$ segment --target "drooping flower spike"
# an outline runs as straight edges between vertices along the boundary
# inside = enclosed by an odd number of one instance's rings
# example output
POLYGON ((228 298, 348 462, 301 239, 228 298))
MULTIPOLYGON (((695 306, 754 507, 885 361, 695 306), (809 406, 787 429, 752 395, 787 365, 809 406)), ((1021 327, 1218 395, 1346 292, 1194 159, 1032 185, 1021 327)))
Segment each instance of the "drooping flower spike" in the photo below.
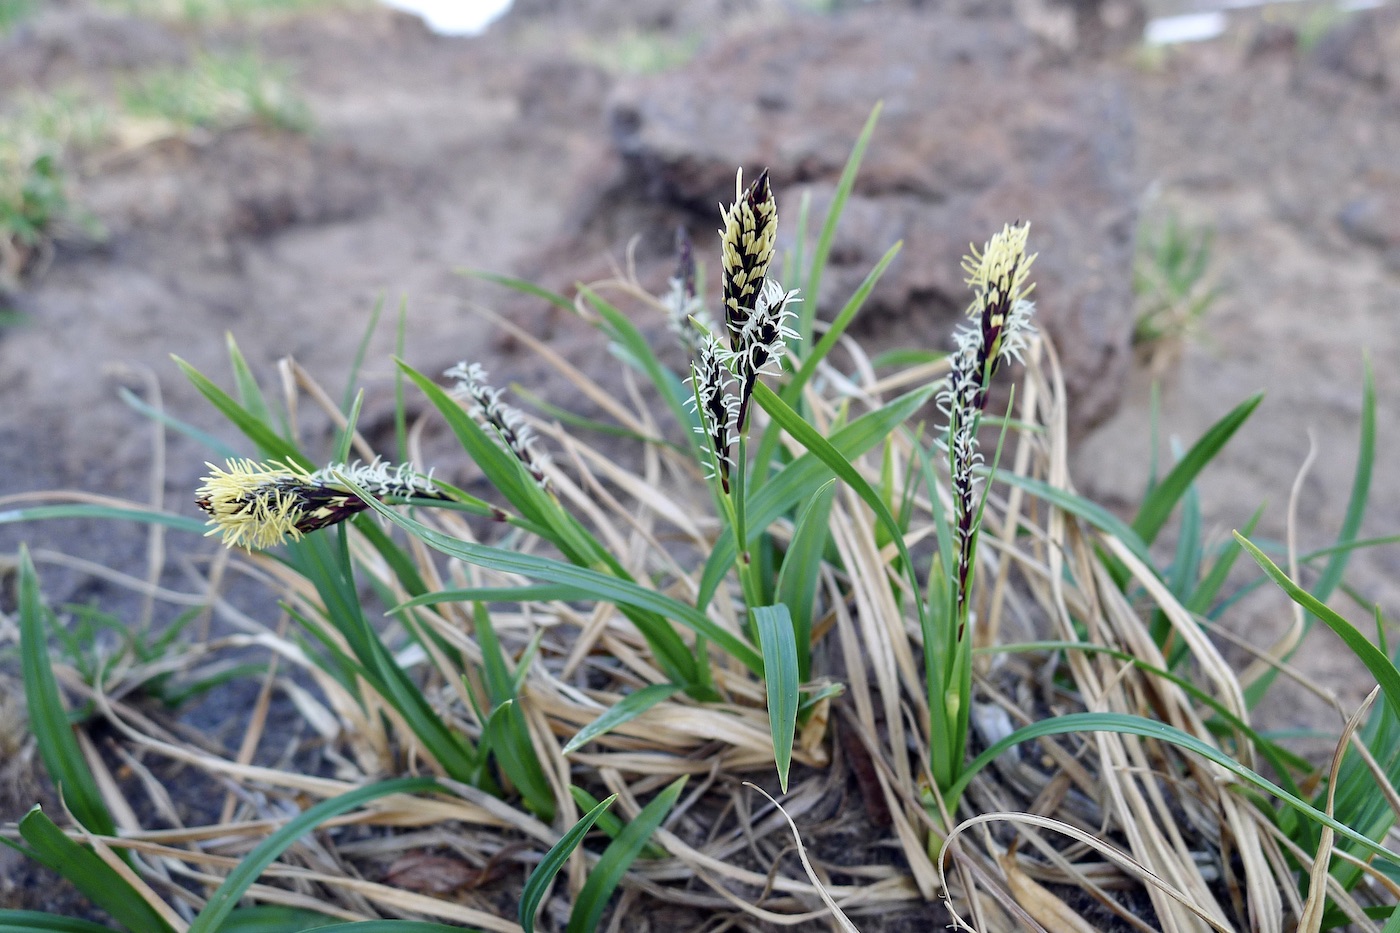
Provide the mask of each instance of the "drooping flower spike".
POLYGON ((461 362, 445 371, 444 375, 456 381, 455 392, 468 401, 472 414, 481 422, 494 430, 502 445, 522 463, 541 488, 548 488, 547 468, 549 457, 536 449, 534 433, 519 410, 502 401, 504 390, 490 386, 486 381, 487 372, 480 364, 461 362))
POLYGON ((668 328, 687 352, 693 357, 699 350, 705 332, 713 332, 715 326, 696 289, 696 267, 693 242, 684 226, 677 228, 676 243, 677 264, 675 273, 668 282, 668 289, 662 301, 668 316, 668 328))
POLYGON ((208 514, 209 535, 220 534, 226 546, 257 550, 270 548, 288 539, 298 540, 305 534, 343 522, 369 506, 351 491, 338 476, 347 477, 377 498, 446 498, 431 481, 406 464, 393 467, 376 460, 372 463, 334 464, 314 472, 279 462, 261 463, 247 459, 228 460, 224 469, 208 463, 211 472, 197 491, 196 504, 208 514))
POLYGON ((741 428, 746 418, 750 399, 758 376, 762 374, 777 375, 781 373, 781 362, 787 351, 788 341, 799 340, 799 335, 788 324, 797 315, 790 306, 801 300, 797 290, 785 291, 777 281, 769 277, 765 281, 754 308, 737 340, 735 354, 740 357, 738 369, 742 383, 741 396, 737 411, 738 424, 741 428))
POLYGON ((739 398, 730 391, 735 379, 732 370, 732 353, 722 345, 714 333, 705 334, 699 345, 692 366, 691 383, 693 387, 692 395, 687 400, 689 407, 696 410, 697 402, 702 424, 694 428, 695 432, 705 436, 715 457, 724 491, 728 493, 730 472, 733 462, 730 451, 736 435, 739 398))

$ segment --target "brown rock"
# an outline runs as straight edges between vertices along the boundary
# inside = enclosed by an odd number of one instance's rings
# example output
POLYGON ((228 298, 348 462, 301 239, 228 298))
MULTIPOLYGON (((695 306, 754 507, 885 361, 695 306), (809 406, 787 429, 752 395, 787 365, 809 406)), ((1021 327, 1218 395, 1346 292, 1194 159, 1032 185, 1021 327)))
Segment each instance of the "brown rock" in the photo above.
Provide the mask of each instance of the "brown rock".
POLYGON ((903 239, 904 249, 871 297, 858 330, 874 347, 911 346, 942 348, 969 297, 958 263, 972 241, 979 245, 1008 221, 1031 220, 1041 321, 1055 337, 1065 362, 1077 428, 1087 427, 1112 412, 1128 366, 1131 328, 1132 133, 1124 100, 1105 81, 1045 65, 1028 33, 1012 20, 872 9, 839 17, 796 18, 782 27, 727 38, 678 71, 628 81, 614 92, 610 114, 619 164, 575 213, 576 225, 564 234, 537 268, 561 287, 605 270, 596 257, 610 249, 615 258, 629 235, 641 234, 637 258, 643 281, 660 286, 669 268, 671 232, 678 222, 690 226, 702 255, 718 222, 718 205, 733 198, 735 169, 770 170, 780 202, 782 248, 793 246, 800 198, 812 197, 811 245, 856 136, 874 103, 884 101, 883 112, 837 236, 818 302, 822 316, 834 314, 892 243, 903 239))

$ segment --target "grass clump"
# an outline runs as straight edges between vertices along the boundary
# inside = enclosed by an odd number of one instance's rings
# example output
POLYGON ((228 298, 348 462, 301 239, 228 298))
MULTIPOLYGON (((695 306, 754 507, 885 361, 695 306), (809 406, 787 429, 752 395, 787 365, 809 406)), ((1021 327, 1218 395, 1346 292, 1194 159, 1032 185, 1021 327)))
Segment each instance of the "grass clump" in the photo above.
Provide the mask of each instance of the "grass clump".
POLYGON ((81 227, 96 235, 97 227, 73 204, 70 161, 73 153, 94 147, 104 139, 109 125, 107 110, 73 92, 50 95, 20 97, 0 119, 0 286, 15 287, 21 278, 42 268, 51 257, 53 238, 66 226, 81 227))
POLYGON ((1258 403, 1252 398, 1228 413, 1147 490, 1129 522, 1075 495, 1066 473, 1066 405, 1051 343, 1031 330, 1031 228, 1007 225, 968 255, 969 318, 950 355, 923 352, 880 372, 846 331, 898 249, 896 244, 828 322, 815 317, 824 264, 875 118, 859 138, 822 229, 809 240, 804 209, 793 256, 777 257, 778 191, 766 171, 743 184, 720 216, 718 304, 701 290, 703 249, 682 237, 670 288, 657 297, 626 276, 582 287, 571 297, 490 275, 591 325, 625 368, 624 393, 611 392, 507 320, 481 313, 556 368, 600 413, 592 421, 560 409, 519 407, 476 361, 464 360, 438 379, 399 361, 393 450, 375 450, 357 428, 367 399, 349 383, 340 403, 289 359, 281 365, 282 400, 270 397, 231 340, 228 386, 181 363, 186 378, 245 438, 240 449, 220 449, 195 499, 206 520, 128 504, 0 502, 0 522, 106 514, 180 534, 218 535, 229 547, 198 570, 194 593, 234 630, 227 645, 265 653, 248 736, 237 753, 180 742, 90 665, 58 663, 34 561, 20 555, 19 649, 37 744, 75 819, 71 833, 37 810, 9 829, 9 839, 68 875, 128 929, 210 930, 282 909, 292 930, 345 919, 405 933, 448 921, 483 930, 589 932, 654 900, 687 905, 737 925, 827 917, 851 930, 867 916, 937 900, 978 929, 1316 929, 1393 919, 1395 743, 1400 678, 1389 658, 1325 605, 1354 547, 1374 449, 1374 401, 1368 381, 1356 493, 1336 545, 1286 575, 1248 541, 1206 548, 1191 487, 1258 403), (1206 632, 1239 599, 1229 569, 1245 553, 1355 650, 1385 689, 1386 705, 1355 722, 1371 759, 1339 740, 1337 762, 1321 769, 1249 724, 1270 685, 1237 677, 1206 632), (130 820, 159 784, 120 781, 69 717, 64 692, 89 705, 123 748, 189 765, 223 794, 218 823, 153 830, 130 820), (281 690, 325 743, 321 770, 255 757, 272 693, 281 690), (477 870, 492 899, 428 894, 382 863, 409 849, 448 851, 477 870), (471 465, 472 491, 448 481, 456 465, 422 470, 424 421, 442 425, 471 465), (231 611, 220 592, 228 573, 267 583, 281 608, 260 616, 231 611), (864 813, 871 845, 899 856, 853 854, 847 826, 828 838, 817 813, 864 813), (636 322, 665 319, 688 360, 673 372, 636 322), (311 403, 340 427, 330 444, 306 444, 296 415, 311 403), (989 409, 990 384, 1023 361, 1011 409, 989 409), (1151 546, 1176 515, 1178 548, 1160 567, 1151 546), (779 861, 791 821, 799 836, 800 874, 779 861), (422 423, 409 419, 408 392, 424 399, 422 423), (782 801, 753 794, 745 781, 766 782, 782 801), (1292 579, 1322 568, 1308 591, 1292 579))
POLYGON ((309 129, 311 124, 309 108, 294 94, 288 69, 267 62, 251 51, 234 54, 198 53, 188 67, 155 69, 133 80, 123 91, 123 106, 132 115, 165 120, 180 132, 194 129, 216 131, 248 125, 299 132, 309 129))
POLYGON ((1154 359, 1178 353, 1182 343, 1202 333, 1205 315, 1224 292, 1211 272, 1214 232, 1207 227, 1192 227, 1170 212, 1157 224, 1145 220, 1139 229, 1134 269, 1135 318, 1133 344, 1154 359))

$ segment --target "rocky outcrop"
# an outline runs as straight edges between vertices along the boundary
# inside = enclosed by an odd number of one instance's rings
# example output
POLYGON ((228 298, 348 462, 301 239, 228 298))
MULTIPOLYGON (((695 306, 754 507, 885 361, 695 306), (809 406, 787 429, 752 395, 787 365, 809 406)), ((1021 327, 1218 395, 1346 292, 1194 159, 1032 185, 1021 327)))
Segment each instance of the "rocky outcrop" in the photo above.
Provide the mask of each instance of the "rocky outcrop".
POLYGON ((837 235, 819 300, 821 314, 833 315, 891 244, 902 239, 905 248, 872 295, 858 330, 874 347, 912 346, 941 349, 969 297, 958 266, 961 255, 1009 221, 1031 220, 1041 321, 1054 336, 1065 361, 1076 427, 1085 428, 1112 412, 1130 361, 1133 206, 1131 126, 1125 102, 1111 84, 1046 63, 1030 34, 1013 20, 885 8, 839 16, 795 18, 772 30, 730 35, 679 69, 622 83, 612 94, 610 113, 616 163, 575 212, 575 225, 560 236, 574 262, 562 261, 557 248, 539 268, 566 283, 579 279, 598 250, 641 234, 637 258, 643 281, 664 282, 673 226, 685 222, 703 245, 718 222, 718 204, 733 198, 735 168, 769 169, 782 206, 781 247, 794 245, 799 203, 811 197, 811 243, 852 146, 873 105, 883 101, 883 111, 837 235))

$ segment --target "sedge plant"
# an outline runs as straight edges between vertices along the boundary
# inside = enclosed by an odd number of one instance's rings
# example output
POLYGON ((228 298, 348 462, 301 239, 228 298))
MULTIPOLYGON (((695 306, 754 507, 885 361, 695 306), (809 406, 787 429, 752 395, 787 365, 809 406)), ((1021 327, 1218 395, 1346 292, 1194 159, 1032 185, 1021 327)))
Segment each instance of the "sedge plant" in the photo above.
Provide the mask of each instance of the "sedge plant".
MULTIPOLYGON (((244 435, 244 450, 221 446, 195 498, 207 523, 157 508, 106 502, 8 503, 0 521, 99 515, 220 538, 228 547, 215 565, 272 584, 284 616, 275 625, 229 612, 239 646, 268 650, 276 660, 257 672, 265 694, 280 684, 334 752, 334 780, 252 763, 256 741, 234 757, 186 750, 157 733, 90 665, 72 675, 46 648, 57 617, 43 608, 33 563, 22 560, 21 653, 38 744, 74 820, 66 833, 45 815, 29 815, 11 834, 27 853, 74 875, 127 929, 220 929, 240 912, 295 906, 295 888, 253 882, 272 864, 296 885, 317 883, 347 921, 393 912, 509 933, 544 926, 553 886, 566 888, 568 933, 596 930, 629 872, 662 893, 674 878, 700 878, 719 892, 684 891, 685 903, 791 917, 825 904, 850 913, 940 896, 988 929, 1013 929, 1025 915, 1052 929, 1068 907, 1031 875, 1093 893, 1103 872, 1080 868, 1088 852, 1146 891, 1153 919, 1182 930, 1244 922, 1266 931, 1305 911, 1298 876, 1330 842, 1351 861, 1305 889, 1332 891, 1334 912, 1364 917, 1389 862, 1386 818, 1347 777, 1335 803, 1312 792, 1294 757, 1264 753, 1278 780, 1260 774, 1245 693, 1201 630, 1201 607, 1220 608, 1219 566, 1185 555, 1180 573, 1157 568, 1148 545, 1248 411, 1231 413, 1152 488, 1131 525, 1076 497, 1063 474, 1063 400, 1050 343, 1031 331, 1029 225, 1008 225, 966 259, 971 319, 950 356, 922 355, 882 380, 847 329, 897 251, 893 247, 826 324, 815 313, 836 224, 875 122, 872 115, 838 184, 833 206, 809 251, 801 206, 796 251, 786 262, 778 254, 778 199, 771 176, 761 173, 720 210, 718 313, 707 313, 700 246, 683 238, 668 292, 651 297, 631 279, 581 287, 574 298, 493 277, 591 323, 623 367, 626 404, 506 320, 492 319, 547 359, 604 413, 592 421, 539 400, 532 415, 469 360, 437 379, 398 362, 393 461, 382 460, 356 428, 366 399, 349 385, 339 404, 292 361, 281 364, 288 397, 276 405, 230 340, 231 388, 182 363, 187 378, 244 435), (905 864, 866 866, 845 880, 799 880, 742 859, 749 845, 787 830, 775 809, 751 817, 733 776, 775 769, 794 813, 822 798, 833 717, 870 767, 866 808, 884 807, 905 864), (330 876, 288 846, 295 835, 348 813, 401 834, 459 826, 491 858, 519 862, 524 880, 515 920, 358 878, 330 876), (129 821, 119 782, 68 716, 65 687, 127 741, 258 793, 228 795, 222 824, 154 837, 129 821), (483 481, 479 497, 448 481, 458 464, 427 471, 403 397, 419 392, 483 481), (666 316, 689 359, 682 373, 666 368, 625 303, 666 316), (341 427, 327 450, 303 443, 296 417, 302 395, 341 427), (992 380, 1018 358, 1026 363, 1013 412, 989 417, 992 380), (251 804, 260 797, 319 800, 276 829, 251 804), (1050 626, 1053 639, 1006 647, 998 637, 1009 616, 1050 626), (1004 821, 1017 843, 984 851, 969 843, 971 828, 1004 821), (687 835, 701 800, 728 792, 719 827, 687 835), (1015 683, 1044 686, 1026 705, 1002 696, 1009 669, 1040 663, 1015 683), (914 420, 936 401, 941 429, 931 443, 914 420), (737 891, 780 891, 780 901, 735 907, 737 891), (1063 770, 1036 770, 1030 742, 1063 770), (237 858, 213 846, 220 837, 243 840, 237 858), (617 451, 629 438, 639 452, 635 469, 617 451), (1001 429, 990 466, 978 445, 1001 429), (846 371, 832 361, 838 345, 856 362, 846 371), (290 665, 315 692, 277 672, 290 665), (266 906, 233 907, 247 893, 266 906), (422 770, 433 780, 388 778, 422 770)), ((1382 717, 1363 736, 1379 749, 1395 726, 1382 717)), ((315 928, 305 915, 283 928, 315 928)))

